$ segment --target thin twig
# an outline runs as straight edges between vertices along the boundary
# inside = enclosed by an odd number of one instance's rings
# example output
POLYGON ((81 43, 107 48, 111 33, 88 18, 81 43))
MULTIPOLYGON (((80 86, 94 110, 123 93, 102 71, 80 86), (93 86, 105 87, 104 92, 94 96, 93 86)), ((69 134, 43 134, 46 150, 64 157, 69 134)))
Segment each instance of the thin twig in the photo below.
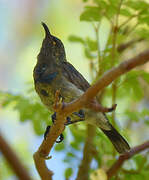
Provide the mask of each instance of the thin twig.
POLYGON ((83 158, 80 165, 77 176, 76 180, 88 180, 89 176, 89 172, 91 160, 92 160, 93 156, 91 156, 94 144, 93 145, 93 141, 95 134, 96 130, 95 130, 96 128, 95 127, 91 125, 87 125, 87 136, 84 147, 83 152, 83 158))
POLYGON ((148 147, 149 149, 149 141, 146 142, 140 145, 133 148, 132 147, 130 151, 125 153, 125 154, 120 155, 118 159, 107 172, 108 178, 108 179, 117 174, 118 171, 122 166, 125 161, 129 159, 136 154, 142 151, 147 149, 148 147))
POLYGON ((144 40, 144 38, 140 38, 136 39, 129 41, 125 43, 120 44, 117 48, 117 50, 120 54, 121 53, 126 49, 133 45, 134 44, 138 42, 140 42, 144 40))
POLYGON ((1 133, 0 135, 0 150, 4 156, 5 158, 8 162, 11 167, 15 173, 15 175, 19 178, 17 179, 24 180, 31 180, 31 175, 30 177, 29 173, 20 160, 17 155, 12 149, 8 143, 6 141, 2 135, 1 133))
POLYGON ((131 16, 118 27, 121 28, 133 19, 133 18, 138 16, 138 14, 134 15, 131 16))
MULTIPOLYGON (((112 44, 111 56, 112 58, 111 63, 111 67, 114 67, 116 55, 116 46, 117 36, 119 28, 118 27, 119 19, 120 11, 123 1, 124 0, 120 0, 120 2, 118 6, 117 12, 114 24, 113 25, 113 29, 112 44)), ((117 85, 117 83, 115 80, 112 84, 112 104, 115 104, 116 102, 117 85)), ((115 111, 113 111, 112 114, 112 123, 115 127, 115 111)))

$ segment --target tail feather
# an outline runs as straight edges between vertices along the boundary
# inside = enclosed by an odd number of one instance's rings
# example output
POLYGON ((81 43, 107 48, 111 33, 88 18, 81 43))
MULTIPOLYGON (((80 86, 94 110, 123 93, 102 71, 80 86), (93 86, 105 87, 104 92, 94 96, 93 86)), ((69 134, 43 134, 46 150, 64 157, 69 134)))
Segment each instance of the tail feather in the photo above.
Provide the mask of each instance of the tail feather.
POLYGON ((104 133, 110 140, 114 146, 117 151, 122 154, 123 153, 124 153, 130 150, 130 147, 126 140, 122 137, 114 127, 110 124, 111 128, 111 130, 107 130, 101 129, 104 133))

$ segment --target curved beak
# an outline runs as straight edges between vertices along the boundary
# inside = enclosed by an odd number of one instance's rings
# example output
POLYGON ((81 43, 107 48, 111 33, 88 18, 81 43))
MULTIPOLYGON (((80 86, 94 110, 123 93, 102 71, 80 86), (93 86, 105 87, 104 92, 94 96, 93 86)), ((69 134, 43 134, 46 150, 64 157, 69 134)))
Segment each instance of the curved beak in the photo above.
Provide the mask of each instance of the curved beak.
POLYGON ((45 37, 49 37, 50 39, 51 34, 49 29, 47 25, 43 22, 41 23, 45 31, 45 37))

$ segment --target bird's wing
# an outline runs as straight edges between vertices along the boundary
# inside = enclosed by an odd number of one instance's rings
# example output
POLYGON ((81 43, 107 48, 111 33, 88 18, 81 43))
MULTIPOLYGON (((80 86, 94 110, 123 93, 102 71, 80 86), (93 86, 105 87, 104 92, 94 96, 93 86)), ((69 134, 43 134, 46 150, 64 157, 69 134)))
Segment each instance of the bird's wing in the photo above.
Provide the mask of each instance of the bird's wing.
POLYGON ((68 62, 63 62, 62 65, 62 72, 66 79, 77 86, 80 90, 85 91, 90 87, 90 85, 84 77, 72 66, 74 65, 72 65, 68 62))

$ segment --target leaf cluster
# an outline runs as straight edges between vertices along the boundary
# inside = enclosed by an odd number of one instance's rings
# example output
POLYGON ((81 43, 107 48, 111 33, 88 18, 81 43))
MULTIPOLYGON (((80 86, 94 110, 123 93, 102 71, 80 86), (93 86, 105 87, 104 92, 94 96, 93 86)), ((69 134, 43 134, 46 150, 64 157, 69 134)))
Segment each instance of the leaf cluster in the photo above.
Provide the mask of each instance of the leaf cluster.
POLYGON ((16 111, 18 112, 19 118, 21 122, 24 122, 29 120, 32 124, 35 132, 37 135, 41 135, 45 132, 45 128, 50 121, 50 114, 40 102, 39 99, 34 98, 26 96, 26 98, 24 95, 20 94, 15 95, 15 94, 4 92, 0 92, 0 101, 3 108, 13 108, 15 112, 16 111))

